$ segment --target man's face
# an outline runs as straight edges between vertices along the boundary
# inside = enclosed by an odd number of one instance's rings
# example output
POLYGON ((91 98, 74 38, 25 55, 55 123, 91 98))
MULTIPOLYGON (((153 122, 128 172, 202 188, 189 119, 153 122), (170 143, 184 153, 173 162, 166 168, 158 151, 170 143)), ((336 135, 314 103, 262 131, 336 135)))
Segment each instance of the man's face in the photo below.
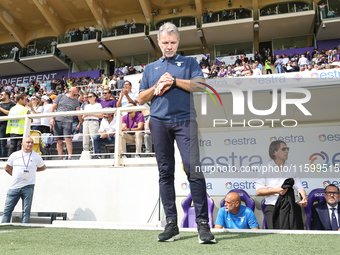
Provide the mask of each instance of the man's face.
POLYGON ((22 146, 24 150, 24 151, 29 152, 31 152, 33 148, 34 143, 32 138, 27 138, 22 142, 22 146))
POLYGON ((176 55, 177 50, 179 43, 179 39, 176 33, 168 34, 167 32, 163 32, 158 40, 158 44, 163 54, 163 57, 170 58, 176 55))
POLYGON ((108 120, 110 116, 110 114, 106 113, 104 113, 103 116, 103 118, 108 120))
POLYGON ((324 196, 326 200, 326 201, 329 205, 333 206, 337 204, 338 204, 339 200, 339 193, 337 188, 332 186, 326 188, 324 196))
POLYGON ((130 83, 129 82, 125 82, 124 84, 124 88, 128 90, 128 92, 131 92, 132 87, 130 83))
POLYGON ((1 101, 4 101, 2 102, 6 101, 7 97, 6 93, 2 92, 0 95, 1 101))
POLYGON ((231 212, 235 209, 236 205, 236 201, 231 197, 227 195, 225 199, 225 203, 224 205, 226 209, 226 211, 231 212))
POLYGON ((288 156, 289 150, 286 144, 284 143, 280 143, 280 146, 278 150, 274 152, 275 158, 275 159, 279 160, 283 160, 284 161, 288 159, 288 156))
POLYGON ((108 100, 110 98, 111 94, 111 92, 110 94, 108 90, 104 90, 102 94, 102 95, 103 100, 108 100))

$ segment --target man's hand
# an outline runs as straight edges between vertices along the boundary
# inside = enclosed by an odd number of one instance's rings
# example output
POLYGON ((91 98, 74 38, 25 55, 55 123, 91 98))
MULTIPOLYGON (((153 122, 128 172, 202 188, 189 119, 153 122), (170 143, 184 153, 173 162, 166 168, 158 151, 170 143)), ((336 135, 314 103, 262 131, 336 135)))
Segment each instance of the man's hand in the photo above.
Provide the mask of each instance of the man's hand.
POLYGON ((50 118, 50 125, 53 129, 53 127, 55 123, 55 122, 54 118, 50 118))
POLYGON ((128 130, 130 129, 125 126, 123 126, 122 129, 122 131, 130 131, 128 130))
POLYGON ((101 133, 100 136, 101 139, 104 139, 108 137, 108 134, 106 133, 101 133))
POLYGON ((284 195, 288 190, 288 188, 284 189, 280 186, 276 188, 277 193, 281 194, 279 195, 284 195))
POLYGON ((156 85, 156 86, 155 90, 154 95, 159 96, 163 95, 166 91, 170 89, 173 83, 173 78, 170 74, 166 72, 166 73, 161 76, 156 85))
POLYGON ((302 198, 304 199, 300 201, 299 204, 301 204, 302 207, 306 207, 307 205, 307 199, 306 198, 302 198))

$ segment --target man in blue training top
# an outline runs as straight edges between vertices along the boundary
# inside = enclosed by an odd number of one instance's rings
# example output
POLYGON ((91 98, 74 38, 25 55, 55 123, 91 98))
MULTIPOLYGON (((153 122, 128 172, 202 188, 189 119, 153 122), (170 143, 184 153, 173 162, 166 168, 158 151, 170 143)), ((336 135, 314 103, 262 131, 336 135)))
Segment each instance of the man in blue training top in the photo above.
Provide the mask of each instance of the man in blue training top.
POLYGON ((226 196, 225 201, 225 207, 220 208, 217 217, 215 224, 215 228, 242 229, 259 229, 259 225, 257 221, 253 211, 249 208, 245 206, 241 205, 241 200, 239 195, 235 192, 231 192, 226 196))
POLYGON ((177 222, 177 211, 175 201, 174 174, 175 169, 174 148, 175 139, 183 162, 184 170, 190 183, 191 192, 195 208, 199 237, 199 243, 217 243, 210 230, 208 222, 208 208, 206 192, 206 183, 202 172, 195 172, 195 167, 200 165, 196 116, 196 112, 194 108, 192 91, 199 91, 198 87, 203 86, 198 83, 204 83, 203 72, 194 58, 183 57, 176 53, 179 43, 180 38, 178 29, 173 23, 166 23, 159 28, 158 39, 158 44, 163 54, 162 58, 146 66, 140 87, 139 102, 142 105, 151 101, 149 126, 154 144, 156 158, 159 170, 159 182, 160 192, 167 222, 164 232, 158 236, 158 241, 172 241, 180 238, 177 222))

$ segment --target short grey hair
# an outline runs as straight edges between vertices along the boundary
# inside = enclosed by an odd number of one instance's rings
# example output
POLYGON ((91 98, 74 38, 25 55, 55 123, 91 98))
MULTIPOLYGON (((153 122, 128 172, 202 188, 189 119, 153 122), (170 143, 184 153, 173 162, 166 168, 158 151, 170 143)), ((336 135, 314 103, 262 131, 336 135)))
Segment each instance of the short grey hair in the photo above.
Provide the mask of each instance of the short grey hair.
POLYGON ((173 23, 169 22, 166 23, 164 23, 159 29, 158 36, 157 34, 157 39, 159 39, 161 34, 164 32, 165 32, 170 35, 175 33, 176 35, 177 33, 178 39, 180 38, 180 34, 178 28, 173 23))

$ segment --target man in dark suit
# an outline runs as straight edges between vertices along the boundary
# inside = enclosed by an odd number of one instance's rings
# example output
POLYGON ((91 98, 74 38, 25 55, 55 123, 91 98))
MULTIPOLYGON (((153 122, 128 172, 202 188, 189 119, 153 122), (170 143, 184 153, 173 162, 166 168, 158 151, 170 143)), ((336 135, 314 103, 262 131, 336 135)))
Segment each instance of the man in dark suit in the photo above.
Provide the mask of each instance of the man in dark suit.
POLYGON ((330 230, 339 231, 339 216, 340 218, 339 211, 339 188, 332 183, 325 188, 325 192, 324 197, 325 197, 325 201, 316 204, 312 206, 312 210, 311 227, 312 230, 330 230))

